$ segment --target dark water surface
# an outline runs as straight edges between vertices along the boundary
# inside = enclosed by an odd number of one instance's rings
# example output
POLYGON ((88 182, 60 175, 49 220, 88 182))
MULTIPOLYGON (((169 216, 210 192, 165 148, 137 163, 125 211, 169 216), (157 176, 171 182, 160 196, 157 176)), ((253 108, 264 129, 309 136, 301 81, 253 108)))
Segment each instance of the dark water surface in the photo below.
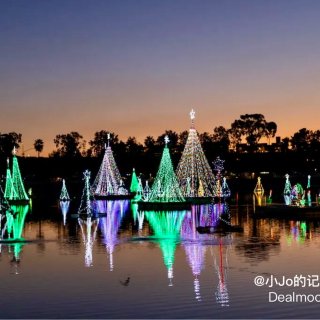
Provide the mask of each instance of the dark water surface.
POLYGON ((31 242, 0 245, 1 294, 0 311, 1 318, 319 318, 320 302, 269 302, 269 295, 297 293, 320 300, 319 278, 320 246, 320 227, 317 221, 303 221, 268 219, 255 219, 250 206, 230 206, 231 224, 243 226, 243 232, 212 234, 199 234, 195 227, 222 223, 219 214, 221 208, 212 205, 194 206, 191 211, 169 212, 141 212, 128 201, 117 201, 99 202, 100 211, 104 211, 106 215, 97 219, 79 220, 71 216, 75 211, 75 205, 45 204, 37 205, 34 199, 33 208, 20 208, 22 216, 23 210, 27 210, 22 236, 31 242), (255 276, 262 276, 269 284, 259 287, 254 284, 255 276), (288 285, 275 284, 275 278, 282 281, 284 275, 288 285), (290 282, 296 276, 300 277, 294 284, 290 282), (309 279, 311 283, 303 285, 304 279, 309 279))

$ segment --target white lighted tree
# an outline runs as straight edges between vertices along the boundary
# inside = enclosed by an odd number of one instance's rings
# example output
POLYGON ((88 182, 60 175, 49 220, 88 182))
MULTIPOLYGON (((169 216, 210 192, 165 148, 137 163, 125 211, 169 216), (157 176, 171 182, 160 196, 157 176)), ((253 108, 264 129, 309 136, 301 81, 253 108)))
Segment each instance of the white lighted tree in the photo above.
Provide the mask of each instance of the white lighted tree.
POLYGON ((113 154, 112 150, 109 144, 110 135, 108 135, 108 146, 104 148, 106 149, 100 168, 92 186, 93 193, 97 196, 120 195, 124 195, 128 193, 123 184, 120 173, 116 164, 113 154))
POLYGON ((204 153, 196 130, 194 126, 195 112, 192 108, 190 113, 191 125, 185 147, 180 160, 176 171, 180 187, 184 196, 187 197, 206 197, 215 195, 214 175, 204 153))

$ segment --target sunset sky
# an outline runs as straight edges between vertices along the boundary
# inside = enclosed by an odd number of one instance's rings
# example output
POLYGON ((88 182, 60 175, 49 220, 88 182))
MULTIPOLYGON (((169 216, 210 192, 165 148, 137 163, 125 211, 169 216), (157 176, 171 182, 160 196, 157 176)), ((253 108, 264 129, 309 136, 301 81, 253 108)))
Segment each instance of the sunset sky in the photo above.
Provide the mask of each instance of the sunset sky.
POLYGON ((22 133, 24 149, 32 148, 35 139, 40 138, 44 140, 45 146, 44 155, 54 149, 53 139, 58 134, 78 131, 88 141, 93 138, 94 132, 102 130, 115 131, 123 141, 129 136, 135 136, 141 143, 147 135, 158 136, 168 129, 180 132, 189 128, 189 113, 192 107, 196 110, 196 127, 199 132, 212 132, 213 128, 220 125, 227 127, 243 113, 263 113, 268 121, 275 121, 278 126, 278 136, 290 136, 303 127, 314 130, 320 129, 319 105, 320 101, 320 1, 302 0, 220 0, 126 0, 0 0, 0 133, 14 131, 22 133))

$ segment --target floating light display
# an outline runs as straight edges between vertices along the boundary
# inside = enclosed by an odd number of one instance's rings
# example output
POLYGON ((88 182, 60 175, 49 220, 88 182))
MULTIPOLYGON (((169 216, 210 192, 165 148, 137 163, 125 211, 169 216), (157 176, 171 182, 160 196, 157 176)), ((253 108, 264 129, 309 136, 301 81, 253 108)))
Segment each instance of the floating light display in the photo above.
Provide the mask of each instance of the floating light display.
POLYGON ((22 200, 29 200, 29 198, 25 190, 20 171, 18 161, 16 155, 16 150, 14 147, 13 154, 12 175, 10 174, 10 170, 7 169, 7 177, 8 181, 6 181, 6 185, 5 196, 8 200, 17 200, 21 201, 22 200))
POLYGON ((222 190, 222 197, 225 199, 229 198, 231 195, 231 191, 227 183, 227 181, 226 177, 223 177, 222 190))
POLYGON ((310 189, 311 187, 311 175, 308 175, 307 189, 310 189))
POLYGON ((142 198, 143 200, 143 188, 142 183, 140 178, 137 178, 137 185, 135 189, 136 189, 135 194, 133 200, 133 202, 137 202, 141 200, 142 198))
POLYGON ((289 174, 286 174, 285 177, 286 178, 284 190, 283 195, 284 193, 284 200, 286 205, 291 205, 291 196, 292 188, 289 178, 289 174))
POLYGON ((91 201, 93 198, 92 192, 90 186, 90 178, 91 174, 90 171, 86 170, 83 174, 84 186, 81 198, 80 205, 78 211, 78 215, 85 215, 89 217, 90 215, 90 218, 93 214, 92 206, 91 205, 91 201))
POLYGON ((185 200, 180 189, 178 181, 174 171, 170 155, 169 149, 167 145, 169 140, 167 135, 165 138, 165 145, 162 156, 158 172, 153 184, 150 195, 147 201, 150 202, 185 202, 185 200))
POLYGON ((263 196, 264 194, 264 190, 263 186, 261 182, 261 178, 259 176, 257 179, 257 183, 254 189, 254 194, 257 196, 263 196))
POLYGON ((312 205, 311 190, 311 175, 308 175, 307 189, 307 197, 308 205, 310 206, 312 205))
POLYGON ((13 182, 10 169, 9 162, 9 157, 7 160, 6 181, 4 197, 7 199, 13 199, 17 198, 17 195, 13 185, 13 182))
POLYGON ((215 195, 214 176, 204 153, 196 130, 194 126, 195 113, 192 109, 190 113, 191 122, 191 126, 189 130, 188 138, 176 171, 182 193, 186 197, 207 197, 215 195), (199 186, 201 182, 202 186, 199 186))
POLYGON ((92 190, 96 196, 104 197, 110 195, 127 195, 128 193, 123 184, 120 173, 116 164, 113 154, 112 150, 109 144, 109 139, 108 141, 108 145, 105 149, 105 153, 100 168, 92 186, 92 190))
POLYGON ((62 182, 62 187, 60 195, 60 201, 69 201, 70 199, 66 186, 65 181, 65 179, 63 179, 62 182))
POLYGON ((139 187, 139 183, 138 179, 136 175, 135 169, 133 167, 132 178, 131 176, 130 192, 135 193, 137 192, 139 187))
POLYGON ((149 201, 150 196, 151 192, 151 187, 150 189, 149 185, 147 180, 144 188, 143 191, 143 201, 149 201))
POLYGON ((215 172, 216 171, 214 196, 221 199, 226 199, 230 197, 231 195, 231 191, 227 183, 226 179, 227 178, 222 176, 222 173, 224 169, 224 160, 220 159, 219 155, 213 163, 214 167, 215 172))
POLYGON ((305 204, 305 192, 301 184, 300 183, 296 183, 292 188, 291 193, 291 204, 293 205, 300 206, 304 206, 305 204))

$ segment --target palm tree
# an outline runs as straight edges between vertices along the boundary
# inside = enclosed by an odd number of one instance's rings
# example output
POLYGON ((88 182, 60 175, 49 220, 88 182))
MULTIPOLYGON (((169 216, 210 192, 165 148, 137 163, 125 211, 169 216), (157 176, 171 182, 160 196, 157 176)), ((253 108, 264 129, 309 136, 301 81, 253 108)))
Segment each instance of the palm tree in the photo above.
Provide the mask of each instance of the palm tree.
POLYGON ((38 157, 39 157, 41 152, 43 151, 44 143, 42 139, 36 139, 34 143, 34 148, 38 153, 38 157))

